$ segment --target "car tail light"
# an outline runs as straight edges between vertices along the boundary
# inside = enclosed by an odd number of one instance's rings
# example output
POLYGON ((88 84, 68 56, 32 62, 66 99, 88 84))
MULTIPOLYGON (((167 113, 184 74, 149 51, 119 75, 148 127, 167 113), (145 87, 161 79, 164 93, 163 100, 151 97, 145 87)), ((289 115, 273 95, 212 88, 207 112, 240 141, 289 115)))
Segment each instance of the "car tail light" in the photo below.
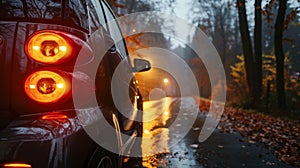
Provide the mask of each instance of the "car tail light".
POLYGON ((66 119, 69 117, 67 115, 61 114, 45 114, 47 115, 43 115, 42 118, 43 120, 47 120, 60 119, 66 119))
POLYGON ((28 56, 34 60, 39 62, 51 64, 58 64, 63 62, 69 59, 72 55, 75 46, 73 46, 72 38, 68 37, 70 36, 63 32, 47 30, 48 31, 41 31, 36 33, 31 36, 30 36, 25 45, 25 49, 28 56))
MULTIPOLYGON (((26 76, 23 84, 25 94, 34 102, 46 107, 50 103, 70 102, 67 106, 71 106, 71 85, 73 73, 73 68, 75 65, 85 65, 91 62, 94 57, 91 47, 82 39, 87 37, 86 33, 76 31, 72 34, 66 31, 45 29, 34 32, 28 37, 24 45, 24 49, 27 56, 31 62, 39 63, 40 64, 34 64, 28 70, 30 73, 26 76), (79 54, 83 55, 85 57, 78 57, 79 54), (38 68, 38 71, 33 69, 38 68)), ((45 116, 44 119, 57 118, 62 118, 65 116, 45 116)))
POLYGON ((6 163, 8 164, 4 164, 3 167, 6 168, 31 168, 32 166, 28 164, 24 163, 6 163))
POLYGON ((52 71, 37 71, 28 76, 25 82, 25 84, 24 88, 27 95, 32 99, 38 102, 45 103, 51 103, 56 102, 66 95, 70 87, 69 83, 64 77, 57 73, 52 71))

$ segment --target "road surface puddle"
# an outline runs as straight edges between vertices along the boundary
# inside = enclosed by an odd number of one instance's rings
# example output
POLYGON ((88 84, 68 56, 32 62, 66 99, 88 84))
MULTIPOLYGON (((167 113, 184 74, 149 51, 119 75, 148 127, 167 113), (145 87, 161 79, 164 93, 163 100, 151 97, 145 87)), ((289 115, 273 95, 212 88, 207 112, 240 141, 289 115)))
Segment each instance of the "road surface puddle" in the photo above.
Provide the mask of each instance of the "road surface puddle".
POLYGON ((188 99, 182 99, 166 97, 162 99, 153 101, 145 102, 144 105, 143 120, 144 122, 143 127, 144 133, 143 131, 142 152, 143 156, 142 163, 139 163, 139 167, 148 167, 152 168, 157 167, 189 167, 199 165, 196 167, 202 167, 198 164, 193 155, 195 149, 192 147, 190 147, 191 142, 187 142, 186 140, 182 140, 190 129, 189 127, 194 123, 187 123, 193 116, 191 111, 195 112, 195 103, 192 98, 188 99))

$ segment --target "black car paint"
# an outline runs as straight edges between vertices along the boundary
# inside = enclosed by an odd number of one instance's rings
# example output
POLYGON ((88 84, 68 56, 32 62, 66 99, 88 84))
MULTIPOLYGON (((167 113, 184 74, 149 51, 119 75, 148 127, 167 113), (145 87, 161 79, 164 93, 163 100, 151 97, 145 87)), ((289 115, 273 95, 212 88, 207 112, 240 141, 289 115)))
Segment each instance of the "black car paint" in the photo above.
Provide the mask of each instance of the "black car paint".
MULTIPOLYGON (((16 0, 14 5, 8 7, 1 3, 0 30, 1 75, 0 90, 1 88, 0 115, 1 119, 0 132, 0 164, 15 161, 28 163, 35 167, 87 167, 89 160, 94 160, 93 153, 98 149, 98 145, 89 138, 78 121, 72 99, 68 98, 60 102, 52 104, 40 104, 28 98, 23 89, 25 80, 29 73, 42 69, 51 69, 58 70, 72 77, 73 71, 73 63, 58 65, 47 65, 35 62, 26 55, 24 45, 30 35, 41 30, 57 30, 75 35, 85 41, 94 30, 100 25, 100 21, 92 26, 87 24, 87 12, 84 3, 91 5, 90 1, 53 1, 50 6, 53 12, 45 11, 43 16, 37 11, 36 13, 33 5, 28 5, 23 1, 21 8, 16 0), (48 114, 61 113, 67 115, 69 119, 42 120, 40 116, 48 114), (15 12, 12 7, 16 8, 15 12)), ((136 128, 141 136, 141 123, 137 122, 131 125, 131 129, 125 131, 122 123, 126 118, 119 114, 114 106, 110 93, 110 77, 105 83, 96 81, 96 85, 103 88, 96 89, 99 103, 104 110, 105 116, 117 115, 122 129, 125 133, 129 134, 133 133, 136 128)), ((112 69, 118 65, 111 66, 111 61, 121 62, 124 57, 113 50, 109 50, 104 58, 104 63, 106 59, 109 61, 99 66, 108 66, 112 69)), ((132 85, 130 92, 132 98, 138 94, 136 86, 132 85)), ((78 88, 85 85, 85 79, 77 78, 78 88)), ((91 107, 88 107, 88 94, 87 96, 87 102, 82 104, 82 108, 89 112, 91 107)), ((107 32, 104 32, 101 38, 105 41, 111 41, 107 32)), ((78 89, 78 94, 84 95, 86 91, 78 89)), ((113 71, 108 70, 107 73, 111 78, 113 71)), ((89 61, 81 63, 85 66, 89 66, 89 61)), ((140 97, 138 106, 141 107, 142 102, 140 97)), ((27 1, 28 4, 35 2, 33 1, 27 1)), ((127 65, 131 67, 130 61, 127 65)))
POLYGON ((5 21, 0 23, 0 29, 1 33, 0 38, 0 55, 1 53, 0 62, 0 80, 1 78, 0 87, 0 118, 0 128, 1 128, 8 124, 11 115, 8 110, 10 107, 10 103, 9 103, 11 98, 10 93, 10 84, 12 79, 11 78, 12 60, 14 43, 16 27, 17 23, 16 21, 5 21))

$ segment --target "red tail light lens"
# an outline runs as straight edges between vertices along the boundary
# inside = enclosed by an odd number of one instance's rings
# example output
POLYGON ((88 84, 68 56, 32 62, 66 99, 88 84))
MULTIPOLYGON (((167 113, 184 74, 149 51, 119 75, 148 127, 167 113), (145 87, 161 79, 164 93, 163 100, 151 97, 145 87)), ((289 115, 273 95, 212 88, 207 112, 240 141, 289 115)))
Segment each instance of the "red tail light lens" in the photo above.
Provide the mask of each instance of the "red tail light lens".
POLYGON ((26 79, 24 88, 27 95, 32 99, 38 102, 44 103, 48 103, 55 102, 62 98, 66 93, 69 87, 70 87, 68 83, 62 76, 57 73, 50 71, 38 71, 32 74, 26 79))
POLYGON ((36 33, 30 37, 29 38, 26 43, 25 48, 27 55, 33 59, 33 60, 44 63, 55 64, 61 63, 67 60, 71 57, 73 51, 73 47, 71 41, 68 36, 64 36, 64 33, 55 31, 42 31, 37 33, 36 33))

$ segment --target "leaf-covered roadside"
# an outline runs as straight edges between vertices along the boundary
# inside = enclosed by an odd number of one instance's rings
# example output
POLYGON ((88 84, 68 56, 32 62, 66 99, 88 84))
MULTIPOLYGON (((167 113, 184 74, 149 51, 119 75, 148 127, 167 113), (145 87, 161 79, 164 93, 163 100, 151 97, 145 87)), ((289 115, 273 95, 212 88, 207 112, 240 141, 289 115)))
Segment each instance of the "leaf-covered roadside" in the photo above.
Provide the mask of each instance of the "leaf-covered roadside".
MULTIPOLYGON (((299 121, 284 120, 282 119, 276 118, 251 111, 248 111, 231 107, 225 107, 225 109, 221 119, 218 128, 226 132, 231 133, 236 131, 246 138, 249 143, 260 143, 262 144, 273 153, 282 161, 294 166, 300 167, 300 125, 299 121)), ((199 102, 199 107, 202 112, 209 111, 210 101, 202 99, 199 102)))

